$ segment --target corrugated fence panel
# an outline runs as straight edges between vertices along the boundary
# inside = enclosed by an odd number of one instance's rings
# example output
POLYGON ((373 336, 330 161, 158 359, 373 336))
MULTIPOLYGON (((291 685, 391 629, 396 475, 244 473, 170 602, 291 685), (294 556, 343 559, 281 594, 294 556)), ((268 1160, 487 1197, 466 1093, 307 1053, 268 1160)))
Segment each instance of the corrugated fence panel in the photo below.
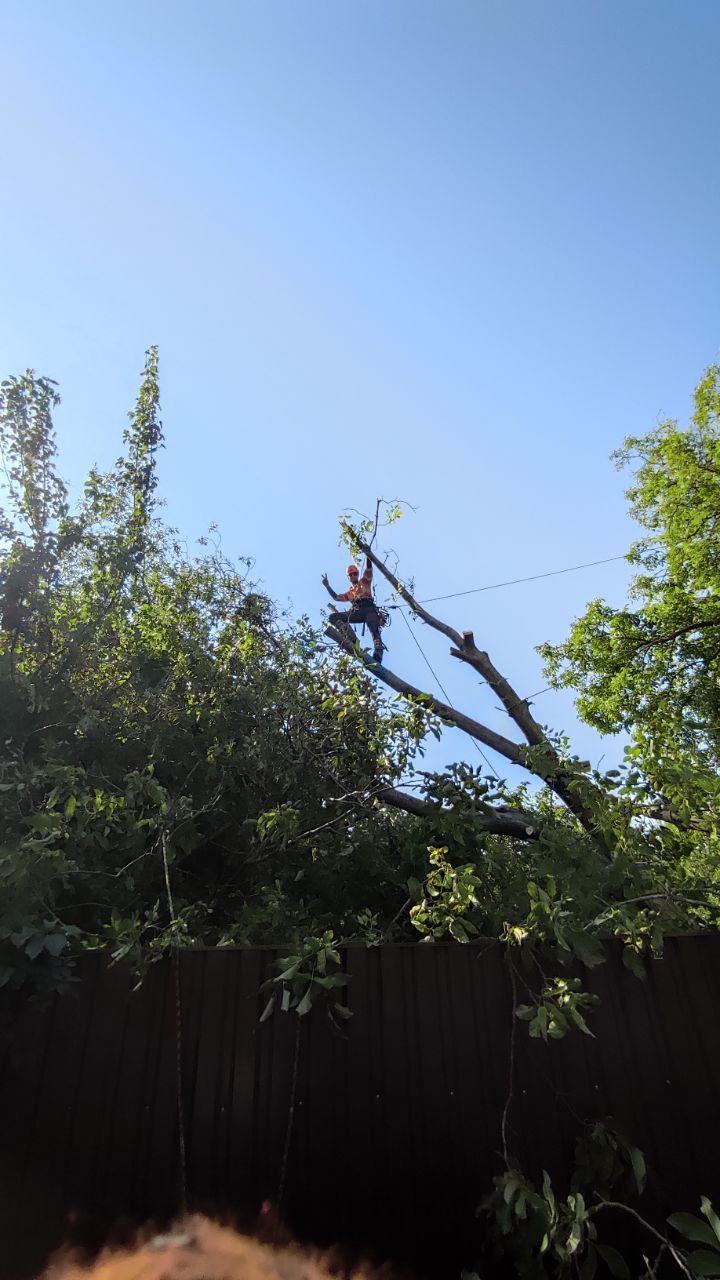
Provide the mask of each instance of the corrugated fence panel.
MULTIPOLYGON (((232 1215, 241 1226, 253 1225, 262 1201, 282 1198, 284 1218, 302 1238, 407 1260, 422 1277, 454 1276, 472 1251, 476 1205, 503 1166, 503 1115, 510 1088, 512 987, 500 947, 422 946, 349 949, 346 955, 352 1018, 338 1030, 318 1007, 303 1021, 277 1012, 263 1025, 258 1020, 267 996, 259 991, 278 954, 272 950, 183 952, 178 962, 155 965, 138 991, 126 970, 94 955, 81 963, 76 988, 43 1010, 17 996, 4 996, 0 1108, 0 1235, 7 1280, 33 1275, 69 1232, 95 1246, 112 1224, 171 1217, 181 1202, 178 1144, 178 1065, 187 1157, 187 1190, 190 1207, 232 1215), (179 975, 182 1053, 178 1064, 177 980, 179 975)), ((574 1034, 550 1045, 528 1038, 526 1024, 516 1023, 512 1092, 504 1133, 508 1156, 536 1177, 547 1167, 554 1179, 568 1178, 580 1122, 612 1115, 649 1157, 649 1211, 696 1210, 701 1192, 720 1201, 715 1145, 720 1128, 720 937, 669 939, 663 959, 651 963, 645 983, 626 972, 617 949, 583 979, 601 1000, 591 1019, 595 1038, 574 1034)))

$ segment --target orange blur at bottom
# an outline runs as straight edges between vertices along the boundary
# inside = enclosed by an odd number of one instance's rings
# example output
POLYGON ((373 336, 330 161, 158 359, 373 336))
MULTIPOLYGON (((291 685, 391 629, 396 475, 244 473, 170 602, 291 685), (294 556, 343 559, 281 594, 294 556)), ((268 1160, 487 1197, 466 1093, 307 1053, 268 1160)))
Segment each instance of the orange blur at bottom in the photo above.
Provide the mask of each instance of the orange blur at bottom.
MULTIPOLYGON (((59 1258, 43 1273, 42 1280, 331 1280, 332 1273, 327 1270, 323 1259, 295 1246, 265 1244, 199 1216, 191 1216, 164 1234, 151 1237, 130 1250, 126 1248, 104 1252, 91 1264, 82 1264, 69 1258, 59 1258)), ((369 1272, 355 1271, 353 1280, 370 1280, 369 1272)))

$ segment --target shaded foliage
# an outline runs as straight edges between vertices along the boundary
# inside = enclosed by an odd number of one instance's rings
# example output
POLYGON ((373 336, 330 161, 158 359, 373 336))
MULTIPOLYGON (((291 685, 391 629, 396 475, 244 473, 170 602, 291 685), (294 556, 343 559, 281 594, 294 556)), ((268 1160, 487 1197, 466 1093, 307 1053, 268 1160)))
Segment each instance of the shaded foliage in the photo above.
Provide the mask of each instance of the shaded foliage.
POLYGON ((251 581, 249 563, 229 564, 211 538, 191 557, 159 516, 156 463, 162 443, 155 349, 150 349, 122 455, 109 473, 90 472, 76 511, 70 515, 66 487, 57 474, 51 411, 59 401, 53 384, 30 373, 3 383, 0 418, 7 493, 0 572, 0 686, 4 731, 0 754, 0 804, 3 834, 0 850, 0 979, 19 981, 28 968, 54 982, 71 947, 109 944, 116 956, 156 955, 173 939, 212 945, 284 940, 333 925, 348 937, 363 929, 356 917, 370 909, 387 925, 414 859, 397 832, 399 815, 377 809, 371 796, 379 778, 391 782, 406 768, 426 730, 425 712, 379 700, 367 675, 319 643, 307 620, 284 619, 251 581), (174 918, 168 918, 163 861, 171 868, 174 918))

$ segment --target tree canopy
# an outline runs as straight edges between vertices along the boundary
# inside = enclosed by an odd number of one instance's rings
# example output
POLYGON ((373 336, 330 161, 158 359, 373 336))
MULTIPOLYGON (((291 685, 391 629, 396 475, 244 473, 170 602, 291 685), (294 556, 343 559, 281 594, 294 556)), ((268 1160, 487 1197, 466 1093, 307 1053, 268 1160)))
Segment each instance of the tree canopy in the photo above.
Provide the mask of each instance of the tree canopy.
POLYGON ((368 541, 372 523, 342 526, 348 544, 369 556, 421 622, 447 635, 452 656, 488 682, 508 715, 505 735, 404 680, 339 633, 281 613, 253 582, 250 562, 228 563, 212 529, 193 553, 161 516, 157 462, 165 440, 160 415, 157 350, 150 348, 118 461, 106 473, 92 469, 74 508, 58 469, 53 416, 60 402, 55 383, 28 371, 1 384, 0 441, 5 468, 5 506, 0 517, 0 693, 5 731, 0 744, 0 982, 59 984, 78 948, 107 946, 141 965, 174 943, 213 945, 358 941, 490 937, 542 956, 543 982, 528 1013, 533 1034, 561 1034, 572 1021, 584 1029, 585 995, 559 967, 565 958, 599 963, 603 938, 620 937, 631 965, 668 930, 716 926, 718 910, 717 656, 718 564, 715 528, 720 482, 717 368, 698 387, 695 418, 687 432, 670 423, 626 445, 622 458, 638 464, 629 502, 648 534, 629 554, 639 570, 630 607, 617 611, 595 601, 562 647, 544 651, 553 681, 577 689, 580 715, 606 731, 625 730, 632 738, 626 769, 602 774, 574 756, 567 740, 541 724, 469 630, 461 634, 426 611, 368 541), (422 771, 423 742, 444 723, 458 728, 526 770, 528 783, 511 785, 461 760, 440 774, 422 771))
POLYGON ((605 733, 626 732, 632 739, 631 756, 662 806, 666 801, 687 817, 707 804, 717 811, 717 778, 720 761, 720 689, 718 678, 720 643, 720 365, 710 367, 694 392, 694 415, 687 429, 667 420, 644 437, 629 437, 615 456, 619 467, 632 467, 635 476, 627 494, 631 513, 644 531, 627 556, 637 569, 627 607, 615 610, 601 600, 592 601, 564 644, 543 650, 553 682, 577 690, 577 707, 583 719, 605 733))
POLYGON ((249 564, 230 565, 209 534, 195 556, 161 519, 156 491, 158 452, 162 445, 156 351, 150 349, 121 456, 109 473, 90 472, 76 511, 70 515, 67 488, 57 473, 52 414, 60 401, 53 383, 30 372, 3 383, 0 417, 7 499, 2 519, 0 678, 4 731, 0 752, 2 977, 19 979, 34 960, 33 972, 57 973, 53 960, 77 946, 110 943, 118 954, 163 948, 169 936, 216 945, 280 940, 329 925, 350 937, 397 895, 414 862, 397 837, 397 811, 376 808, 372 797, 379 780, 391 784, 405 769, 427 729, 426 712, 380 699, 363 669, 320 643, 307 620, 289 621, 252 584, 249 564), (170 922, 165 898, 165 860, 172 871, 174 922, 170 922))

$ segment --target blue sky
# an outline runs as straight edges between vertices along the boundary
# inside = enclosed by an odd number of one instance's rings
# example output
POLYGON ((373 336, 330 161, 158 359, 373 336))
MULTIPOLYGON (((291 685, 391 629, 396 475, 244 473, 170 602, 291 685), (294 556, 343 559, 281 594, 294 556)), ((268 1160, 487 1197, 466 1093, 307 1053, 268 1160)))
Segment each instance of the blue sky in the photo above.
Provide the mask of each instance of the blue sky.
MULTIPOLYGON (((645 431, 664 415, 686 419, 693 385, 719 350, 720 82, 717 72, 720 13, 716 0, 519 0, 244 3, 233 2, 9 3, 0 6, 0 133, 2 144, 0 359, 3 374, 31 366, 61 382, 64 402, 57 422, 66 471, 76 483, 89 463, 113 459, 147 345, 159 343, 168 447, 161 466, 169 516, 190 536, 217 520, 227 552, 253 555, 258 576, 275 599, 319 618, 322 570, 340 587, 346 556, 337 546, 337 515, 344 506, 372 510, 377 495, 405 498, 417 508, 388 539, 423 597, 622 553, 631 537, 619 477, 607 457, 629 431, 645 431)), ((627 569, 622 563, 447 603, 445 617, 474 633, 523 695, 545 685, 534 645, 561 638, 591 596, 622 600, 627 569)), ((503 719, 478 683, 448 657, 444 639, 418 634, 453 699, 498 728, 503 719)), ((576 724, 569 699, 545 693, 535 706, 538 718, 570 731, 583 755, 617 754, 576 724)), ((400 619, 390 631, 388 664, 413 681, 430 677, 400 619)), ((451 732, 432 759, 476 758, 469 742, 451 732)))

